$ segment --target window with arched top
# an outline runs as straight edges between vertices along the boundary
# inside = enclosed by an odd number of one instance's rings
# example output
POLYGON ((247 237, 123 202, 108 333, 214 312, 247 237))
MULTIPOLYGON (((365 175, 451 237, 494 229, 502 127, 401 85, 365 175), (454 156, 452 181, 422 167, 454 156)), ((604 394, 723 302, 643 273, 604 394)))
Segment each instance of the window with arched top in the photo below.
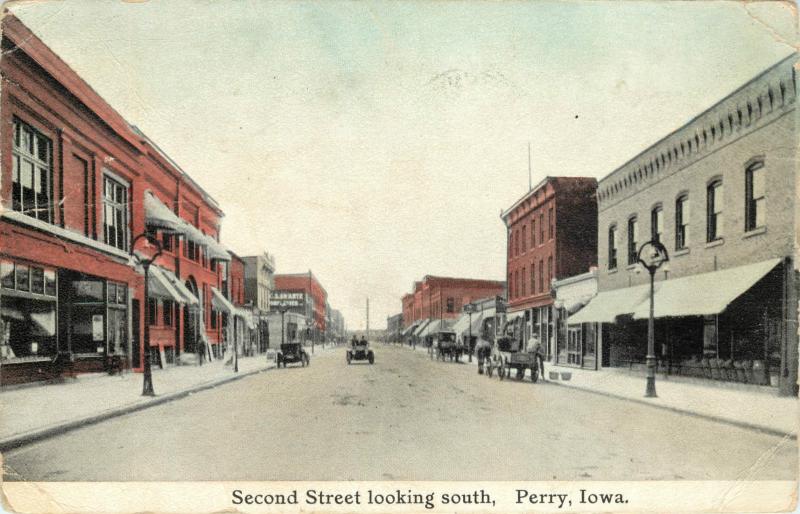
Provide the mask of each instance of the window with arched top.
POLYGON ((616 224, 612 224, 608 230, 608 269, 611 270, 616 269, 618 264, 617 259, 617 228, 616 224))
POLYGON ((664 226, 663 221, 663 207, 659 204, 652 208, 651 213, 651 240, 662 242, 663 238, 664 226))
POLYGON ((766 204, 766 181, 764 164, 763 160, 758 160, 747 166, 745 173, 745 231, 751 231, 761 227, 765 226, 766 204))
POLYGON ((628 245, 628 257, 627 261, 629 266, 637 262, 637 256, 639 240, 638 221, 636 215, 628 219, 627 227, 628 245))
POLYGON ((675 247, 677 251, 688 247, 689 235, 690 206, 688 194, 682 194, 676 199, 675 210, 675 247))
POLYGON ((707 185, 707 242, 714 241, 722 237, 723 190, 723 184, 722 179, 715 179, 707 185))

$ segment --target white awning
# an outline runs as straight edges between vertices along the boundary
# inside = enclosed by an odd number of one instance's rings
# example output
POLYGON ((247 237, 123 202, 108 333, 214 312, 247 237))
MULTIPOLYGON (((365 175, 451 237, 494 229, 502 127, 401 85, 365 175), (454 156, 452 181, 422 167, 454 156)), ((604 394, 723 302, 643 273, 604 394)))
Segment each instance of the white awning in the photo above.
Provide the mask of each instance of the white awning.
POLYGON ((649 299, 649 284, 626 288, 622 288, 598 293, 587 305, 569 318, 569 323, 573 324, 594 322, 613 323, 617 316, 633 313, 641 303, 649 299))
MULTIPOLYGON (((470 315, 464 312, 461 316, 452 327, 452 330, 458 334, 469 331, 470 319, 470 315)), ((473 313, 474 318, 475 313, 473 313)))
POLYGON ((151 297, 171 300, 180 303, 184 303, 185 299, 173 286, 169 280, 164 274, 163 269, 155 265, 150 265, 148 272, 148 296, 151 297))
POLYGON ((425 319, 417 326, 413 332, 413 336, 414 335, 419 337, 421 333, 430 322, 432 320, 428 319, 425 319))
POLYGON ((230 261, 231 257, 225 247, 211 237, 206 235, 202 244, 206 245, 208 257, 213 260, 230 261))
POLYGON ((444 331, 449 330, 450 325, 448 320, 436 319, 428 323, 426 327, 417 335, 420 337, 425 337, 433 334, 440 331, 444 331))
POLYGON ((212 287, 212 304, 215 308, 219 310, 227 313, 230 315, 235 315, 238 309, 216 288, 212 287))
POLYGON ((236 308, 235 315, 243 319, 248 328, 252 330, 256 328, 256 324, 253 316, 251 312, 245 309, 240 308, 236 308))
MULTIPOLYGON (((698 316, 720 314, 737 298, 742 295, 777 266, 781 262, 779 258, 748 265, 683 277, 675 279, 657 282, 654 289, 654 316, 658 318, 667 317, 698 316)), ((634 319, 647 319, 649 315, 649 298, 638 306, 633 315, 634 319)))
POLYGON ((145 224, 149 227, 164 230, 182 232, 182 220, 170 209, 155 196, 151 191, 147 190, 144 195, 145 224))
POLYGON ((183 298, 183 303, 190 305, 198 305, 200 300, 187 288, 181 280, 170 271, 160 267, 160 271, 173 287, 183 298))

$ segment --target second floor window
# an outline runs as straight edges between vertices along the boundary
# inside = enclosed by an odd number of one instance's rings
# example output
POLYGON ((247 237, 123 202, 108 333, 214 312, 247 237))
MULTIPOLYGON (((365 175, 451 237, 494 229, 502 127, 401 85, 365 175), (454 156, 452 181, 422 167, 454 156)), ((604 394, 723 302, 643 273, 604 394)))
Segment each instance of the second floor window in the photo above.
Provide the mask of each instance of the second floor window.
POLYGON ((549 238, 550 240, 554 239, 554 210, 551 206, 548 211, 548 232, 549 238))
POLYGON ((539 260, 539 293, 543 292, 544 288, 544 269, 543 260, 539 260))
POLYGON ((535 294, 535 287, 536 283, 535 278, 535 266, 533 262, 531 263, 530 274, 530 292, 531 294, 535 294))
POLYGON ((689 199, 687 195, 681 195, 676 201, 676 212, 675 216, 676 234, 676 249, 679 250, 687 248, 689 239, 689 230, 690 208, 689 199))
POLYGON ((631 265, 636 263, 638 258, 638 222, 636 217, 633 217, 628 220, 628 264, 631 265))
POLYGON ((612 225, 608 231, 608 269, 616 269, 618 264, 617 257, 617 229, 616 225, 612 225))
POLYGON ((535 247, 536 241, 536 223, 535 219, 531 219, 531 228, 530 232, 531 236, 531 248, 535 247))
POLYGON ((447 301, 447 313, 451 313, 455 312, 455 302, 454 298, 448 296, 447 301))
POLYGON ((19 120, 14 118, 14 129, 12 158, 13 162, 12 191, 13 210, 21 212, 32 217, 48 223, 53 223, 51 152, 52 148, 50 140, 30 126, 19 120))
POLYGON ((128 186, 119 181, 105 175, 104 180, 103 210, 104 238, 105 243, 122 250, 128 250, 128 186))
POLYGON ((707 188, 707 241, 711 242, 718 239, 722 236, 722 216, 723 194, 723 187, 721 179, 711 183, 707 188))
POLYGON ((662 242, 663 236, 664 225, 663 224, 663 208, 660 206, 655 206, 651 212, 651 239, 655 241, 662 242))
POLYGON ((745 214, 745 231, 751 231, 765 225, 766 202, 765 185, 765 175, 763 162, 758 162, 747 168, 746 173, 745 195, 746 199, 745 214))
POLYGON ((527 271, 526 267, 522 267, 521 288, 521 292, 522 296, 526 296, 526 279, 527 271))
POLYGON ((545 230, 544 219, 544 215, 545 214, 541 213, 539 218, 540 232, 539 244, 543 244, 545 240, 545 230))

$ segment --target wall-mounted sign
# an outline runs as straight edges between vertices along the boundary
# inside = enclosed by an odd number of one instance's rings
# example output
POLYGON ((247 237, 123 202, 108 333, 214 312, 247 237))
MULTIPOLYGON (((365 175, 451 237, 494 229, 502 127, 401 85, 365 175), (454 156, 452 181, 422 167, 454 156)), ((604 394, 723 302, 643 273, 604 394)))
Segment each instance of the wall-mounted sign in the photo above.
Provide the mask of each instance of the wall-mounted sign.
POLYGON ((104 316, 101 314, 94 314, 92 317, 92 333, 93 341, 102 341, 105 339, 104 334, 104 316))
POLYGON ((270 306, 273 310, 282 307, 296 309, 305 307, 306 297, 304 292, 300 291, 271 291, 270 298, 270 306))

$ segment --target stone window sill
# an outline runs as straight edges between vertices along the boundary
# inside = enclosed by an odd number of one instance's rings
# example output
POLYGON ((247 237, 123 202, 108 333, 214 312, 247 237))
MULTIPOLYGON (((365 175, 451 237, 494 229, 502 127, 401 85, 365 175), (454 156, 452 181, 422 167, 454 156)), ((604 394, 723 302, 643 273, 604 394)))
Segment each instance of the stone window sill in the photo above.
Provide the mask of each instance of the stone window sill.
POLYGON ((743 235, 743 239, 744 239, 764 234, 768 231, 766 226, 761 226, 747 232, 743 235))
POLYGON ((683 248, 672 253, 672 257, 677 257, 689 254, 691 249, 687 248, 683 248))
POLYGON ((712 248, 724 244, 724 239, 722 238, 718 238, 718 239, 708 242, 705 246, 705 248, 712 248))
POLYGON ((608 269, 607 274, 613 274, 618 272, 618 268, 614 267, 616 268, 610 269, 608 269))

